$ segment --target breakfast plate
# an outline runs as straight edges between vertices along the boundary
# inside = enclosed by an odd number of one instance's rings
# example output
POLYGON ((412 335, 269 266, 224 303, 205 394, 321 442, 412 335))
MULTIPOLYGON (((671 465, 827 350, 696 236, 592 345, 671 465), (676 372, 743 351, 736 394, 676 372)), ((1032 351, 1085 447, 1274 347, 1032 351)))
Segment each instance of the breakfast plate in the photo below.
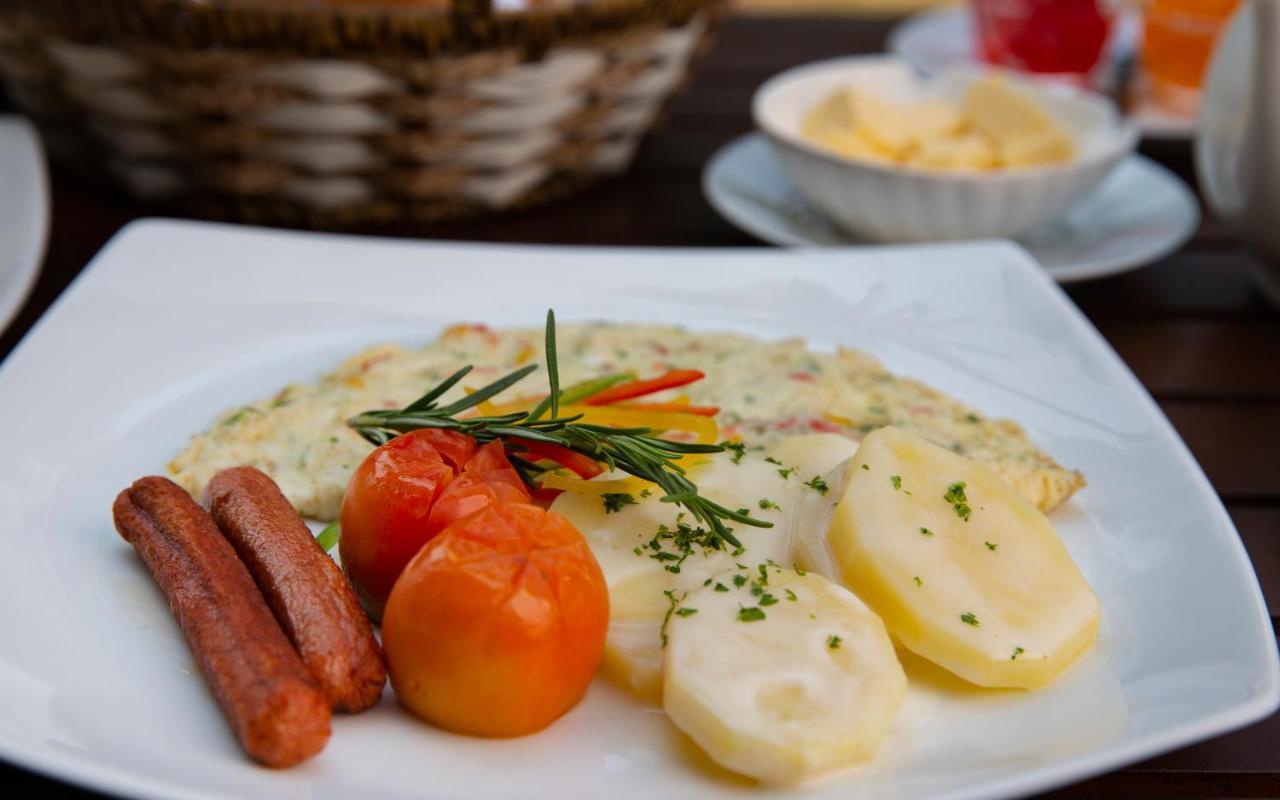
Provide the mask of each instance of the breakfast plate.
POLYGON ((47 180, 38 138, 30 123, 16 117, 0 116, 0 185, 5 188, 0 194, 0 332, 4 329, 18 312, 35 283, 47 239, 49 218, 47 180))
MULTIPOLYGON (((1200 222, 1200 210, 1192 194, 1174 174, 1143 156, 1135 155, 1123 161, 1098 189, 1070 209, 1064 218, 1035 228, 1018 240, 1055 280, 1063 283, 1105 277, 1142 267, 1176 250, 1194 233, 1200 222)), ((715 154, 704 169, 703 190, 713 207, 738 227, 773 244, 790 247, 836 247, 862 244, 813 210, 791 183, 766 139, 756 132, 737 138, 715 154)))
MULTIPOLYGON (((965 9, 945 9, 920 13, 899 24, 889 35, 887 50, 907 58, 917 69, 927 74, 940 72, 952 66, 975 63, 978 59, 974 51, 975 37, 971 14, 965 9)), ((1138 98, 1128 113, 1146 138, 1189 141, 1195 133, 1196 118, 1174 114, 1163 110, 1145 98, 1138 98)), ((1114 53, 1134 50, 1140 32, 1131 20, 1124 20, 1119 27, 1110 49, 1114 53)))
POLYGON ((804 797, 1010 797, 1065 784, 1248 724, 1271 714, 1280 698, 1275 639, 1256 579, 1238 535, 1200 468, 1135 377, 1022 249, 1000 242, 796 252, 570 249, 384 241, 181 222, 147 221, 131 225, 107 246, 0 368, 0 414, 8 421, 0 464, 0 539, 15 556, 0 563, 4 643, 0 643, 1 756, 11 762, 99 790, 137 797, 639 797, 760 795, 758 789, 713 766, 657 711, 597 678, 583 702, 542 733, 503 741, 457 736, 414 721, 387 693, 376 708, 359 716, 335 718, 328 750, 295 770, 273 771, 254 766, 237 750, 145 568, 111 528, 110 501, 138 475, 157 473, 219 415, 288 381, 310 381, 358 348, 386 340, 420 345, 460 319, 506 326, 538 326, 552 305, 563 321, 677 322, 699 331, 735 331, 768 340, 801 335, 819 352, 841 344, 865 349, 898 373, 919 378, 990 413, 1018 419, 1036 443, 1089 476, 1090 486, 1052 515, 1061 539, 1100 599, 1104 615, 1096 646, 1055 685, 1033 693, 975 690, 909 659, 907 701, 875 761, 805 790, 804 797))

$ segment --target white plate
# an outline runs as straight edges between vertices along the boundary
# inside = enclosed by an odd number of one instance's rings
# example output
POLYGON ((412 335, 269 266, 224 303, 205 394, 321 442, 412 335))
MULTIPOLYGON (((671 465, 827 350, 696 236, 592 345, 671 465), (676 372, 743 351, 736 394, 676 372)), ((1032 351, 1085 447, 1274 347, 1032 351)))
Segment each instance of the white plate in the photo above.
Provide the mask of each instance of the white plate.
MULTIPOLYGON (((1178 249, 1195 232, 1200 222, 1200 208, 1193 195, 1178 177, 1146 157, 1131 155, 1093 192, 1070 209, 1061 219, 1035 228, 1018 240, 1056 280, 1065 283, 1113 275, 1144 266, 1178 249)), ((732 223, 772 244, 801 247, 846 246, 862 244, 810 207, 790 181, 765 137, 757 132, 740 137, 716 152, 703 171, 703 190, 710 203, 732 223)))
POLYGON ((43 255, 48 232, 49 208, 47 181, 40 144, 33 128, 22 118, 0 115, 0 333, 6 328, 21 307, 34 285, 43 255))
MULTIPOLYGON (((966 8, 921 12, 899 24, 890 33, 887 45, 888 51, 905 57, 918 69, 927 74, 938 73, 951 66, 978 63, 972 16, 966 8)), ((1145 137, 1153 139, 1188 140, 1195 134, 1196 121, 1194 117, 1180 116, 1163 110, 1148 100, 1139 99, 1128 115, 1139 127, 1145 137)), ((1135 48, 1139 34, 1136 26, 1125 19, 1112 42, 1112 51, 1135 48)))
POLYGON ((1264 718, 1280 701, 1274 634, 1244 548, 1209 483, 1149 396, 1063 294, 1019 248, 1001 242, 820 252, 539 248, 415 243, 155 221, 132 225, 109 244, 0 368, 0 499, 0 708, 0 757, 105 791, 156 798, 271 797, 315 798, 495 797, 572 798, 760 797, 758 790, 706 769, 662 714, 598 680, 582 704, 543 734, 499 742, 449 735, 414 721, 389 698, 368 714, 335 720, 333 738, 323 755, 295 770, 270 772, 245 760, 211 702, 157 590, 134 554, 113 531, 108 510, 114 494, 140 475, 163 471, 166 461, 224 408, 321 373, 357 347, 390 338, 416 344, 457 319, 537 326, 550 305, 565 319, 656 320, 864 347, 901 373, 921 378, 994 414, 1018 418, 1050 453, 1089 475, 1091 486, 1054 516, 1060 532, 1106 609, 1098 645, 1059 684, 1039 692, 966 692, 916 672, 904 711, 875 763, 800 797, 993 798, 1032 792, 1087 777, 1264 718))

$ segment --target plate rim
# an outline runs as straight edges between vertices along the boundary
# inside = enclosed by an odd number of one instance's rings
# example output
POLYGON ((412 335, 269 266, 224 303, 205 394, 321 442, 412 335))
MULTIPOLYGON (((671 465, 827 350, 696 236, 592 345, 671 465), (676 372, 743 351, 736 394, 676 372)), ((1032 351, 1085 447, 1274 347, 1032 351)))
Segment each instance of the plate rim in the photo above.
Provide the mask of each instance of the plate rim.
MULTIPOLYGON (((1157 244, 1136 249, 1126 256, 1092 260, 1082 264, 1051 267, 1042 265, 1042 270, 1060 284, 1069 284, 1118 275, 1145 268, 1182 248, 1195 234, 1204 218, 1199 205, 1189 188, 1169 169, 1153 159, 1136 152, 1128 155, 1117 165, 1117 169, 1127 164, 1135 165, 1153 174, 1157 180, 1164 181, 1177 195, 1181 224, 1178 234, 1157 244)), ((709 204, 729 223, 740 230, 770 245, 802 249, 822 249, 832 247, 851 247, 885 246, 881 243, 851 241, 828 244, 813 241, 789 231, 754 224, 728 197, 731 191, 723 187, 720 176, 728 174, 728 164, 743 151, 760 143, 776 161, 767 136, 758 129, 733 138, 720 146, 704 165, 700 182, 703 193, 709 204)), ((1035 259, 1036 251, 1016 239, 1009 239, 1028 252, 1035 259)), ((821 217, 819 212, 809 209, 816 216, 821 217)), ((843 235, 835 228, 836 235, 843 235)))
MULTIPOLYGON (((984 244, 1005 248, 1015 257, 1006 262, 1011 272, 1023 272, 1029 282, 1048 292, 1078 335, 1118 370, 1162 438, 1168 442, 1204 502, 1207 512, 1218 521, 1235 566, 1248 576, 1256 630, 1271 644, 1257 692, 1243 701, 1227 705, 1216 712, 1100 751, 1083 753, 1025 772, 1006 776, 972 788, 940 793, 937 797, 953 800, 984 797, 1009 797, 1050 789, 1101 774, 1173 749, 1227 733, 1263 719, 1280 708, 1280 659, 1259 580, 1237 531, 1216 491, 1180 436, 1135 375, 1066 294, 1014 243, 991 239, 984 244)), ((215 790, 197 789, 162 778, 155 778, 76 754, 70 757, 11 736, 0 732, 0 759, 51 778, 100 791, 122 792, 139 797, 221 798, 228 796, 215 790)), ((223 233, 269 234, 272 238, 333 238, 377 246, 384 243, 429 249, 439 246, 509 252, 516 249, 661 255, 673 252, 671 248, 582 248, 534 245, 511 245, 463 242, 419 242, 347 235, 324 235, 222 224, 160 219, 142 219, 126 225, 105 245, 50 311, 58 307, 82 285, 82 277, 102 271, 110 253, 120 249, 125 240, 150 236, 154 231, 201 230, 223 233)), ((680 248, 678 252, 703 255, 766 254, 757 248, 680 248)), ((48 311, 10 354, 26 351, 46 327, 48 311)), ((8 379, 10 359, 0 364, 0 386, 8 379)), ((925 249, 939 245, 912 245, 912 249, 925 249)))
POLYGON ((7 128, 17 133, 20 143, 18 147, 26 150, 24 161, 34 177, 37 197, 34 205, 35 225, 31 235, 24 243, 24 251, 14 257, 18 266, 14 292, 0 298, 0 333, 5 332, 24 307, 34 289, 40 275, 47 250, 51 225, 51 198, 48 169, 41 141, 33 125, 23 117, 12 115, 0 115, 0 128, 7 128))

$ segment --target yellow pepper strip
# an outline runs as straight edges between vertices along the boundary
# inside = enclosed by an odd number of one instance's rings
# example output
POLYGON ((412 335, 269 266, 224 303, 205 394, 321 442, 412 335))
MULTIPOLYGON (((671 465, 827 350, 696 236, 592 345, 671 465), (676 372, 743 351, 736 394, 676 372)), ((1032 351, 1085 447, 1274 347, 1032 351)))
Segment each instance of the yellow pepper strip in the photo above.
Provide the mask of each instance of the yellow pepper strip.
POLYGON ((853 421, 845 417, 832 412, 828 412, 823 415, 830 422, 847 427, 853 427, 853 421))
POLYGON ((659 412, 603 406, 570 405, 560 407, 561 416, 583 415, 581 422, 623 428, 649 428, 659 432, 682 431, 695 434, 697 444, 715 444, 718 440, 719 428, 714 418, 704 417, 698 415, 672 412, 659 412))
MULTIPOLYGON (((580 422, 605 426, 624 428, 649 428, 657 432, 681 431, 695 434, 697 444, 713 444, 718 441, 719 429, 714 418, 675 412, 654 412, 648 410, 606 406, 566 405, 560 407, 560 416, 566 417, 582 415, 580 422)), ((530 406, 520 401, 500 406, 481 404, 477 407, 486 415, 497 416, 528 410, 530 406)))
MULTIPOLYGON (((500 407, 491 402, 486 400, 479 403, 475 407, 479 416, 496 416, 500 413, 499 409, 500 407)), ((463 391, 468 396, 474 394, 476 390, 470 387, 464 386, 463 391)))
MULTIPOLYGON (((661 489, 651 482, 632 476, 619 478, 583 480, 568 470, 554 470, 543 475, 540 480, 542 488, 557 489, 575 493, 589 492, 598 494, 615 493, 637 495, 646 490, 650 490, 654 496, 661 497, 663 493, 661 489)), ((695 479, 698 471, 710 463, 710 458, 703 455, 687 455, 678 460, 689 478, 695 479)))
POLYGON ((523 343, 516 355, 514 361, 514 365, 518 366, 522 366, 528 362, 536 354, 536 350, 530 343, 523 343))
POLYGON ((584 480, 565 470, 557 470, 543 475, 540 482, 543 488, 558 489, 576 493, 585 492, 600 493, 616 493, 637 494, 646 489, 660 492, 653 483, 635 477, 607 480, 584 480))

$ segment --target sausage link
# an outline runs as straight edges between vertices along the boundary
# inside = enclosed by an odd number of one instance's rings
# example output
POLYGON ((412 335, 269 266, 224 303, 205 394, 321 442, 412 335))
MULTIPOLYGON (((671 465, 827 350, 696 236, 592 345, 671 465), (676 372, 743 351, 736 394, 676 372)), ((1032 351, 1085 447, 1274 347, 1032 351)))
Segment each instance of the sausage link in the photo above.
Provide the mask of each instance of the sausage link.
POLYGON ((182 488, 162 477, 144 477, 119 494, 113 506, 114 523, 121 536, 135 548, 165 596, 208 685, 247 755, 269 767, 289 767, 314 755, 324 748, 330 734, 330 712, 328 703, 276 622, 249 574, 210 517, 182 488))
POLYGON ((378 703, 386 678, 386 668, 370 622, 361 607, 352 587, 333 560, 318 547, 308 528, 269 476, 249 466, 222 470, 208 483, 207 496, 214 520, 240 556, 277 619, 335 710, 357 713, 378 703))

